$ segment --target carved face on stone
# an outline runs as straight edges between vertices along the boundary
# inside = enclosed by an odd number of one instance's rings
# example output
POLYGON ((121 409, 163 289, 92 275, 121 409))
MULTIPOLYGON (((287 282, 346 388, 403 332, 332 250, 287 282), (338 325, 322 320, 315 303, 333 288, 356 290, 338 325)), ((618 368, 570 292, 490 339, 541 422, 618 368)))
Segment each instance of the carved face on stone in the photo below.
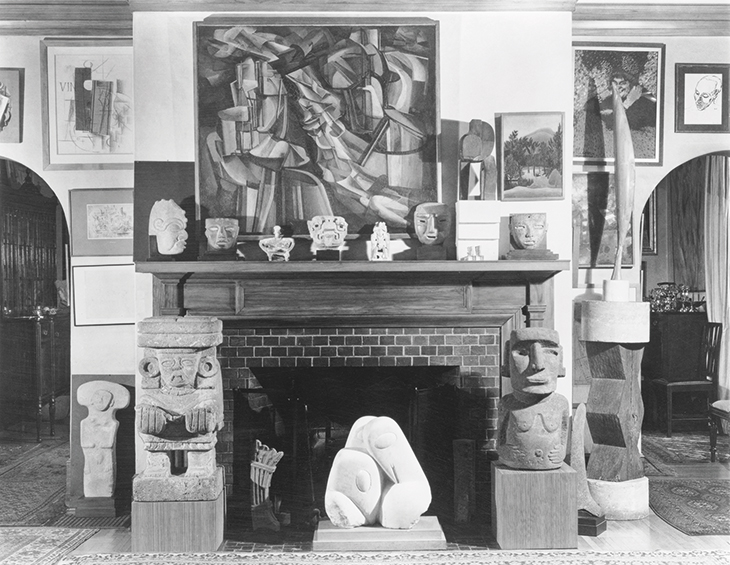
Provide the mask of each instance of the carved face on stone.
POLYGON ((186 216, 184 210, 171 200, 162 200, 155 202, 150 213, 149 234, 156 236, 158 252, 163 255, 175 255, 181 253, 185 248, 188 235, 185 229, 187 222, 186 216))
POLYGON ((200 357, 199 352, 170 352, 162 350, 157 353, 162 388, 172 395, 185 395, 194 392, 196 383, 196 378, 200 357))
POLYGON ((320 215, 314 217, 308 221, 308 225, 309 231, 315 245, 321 248, 338 248, 344 244, 347 231, 348 225, 344 218, 337 216, 330 216, 320 215))
POLYGON ((539 248, 544 241, 547 229, 546 214, 542 213, 532 213, 528 214, 514 214, 510 216, 510 232, 514 246, 518 249, 532 249, 539 248))
POLYGON ((511 383, 517 397, 533 395, 544 396, 554 392, 557 386, 557 380, 562 370, 562 348, 559 344, 559 335, 555 330, 539 327, 532 327, 513 331, 510 340, 510 371, 511 383))
POLYGON ((698 110, 703 111, 715 102, 722 89, 722 85, 721 78, 718 76, 707 75, 698 81, 695 89, 694 96, 695 104, 698 110))
POLYGON ((94 393, 92 397, 90 406, 91 406, 100 412, 106 411, 110 406, 112 402, 113 398, 112 394, 106 390, 99 390, 94 393))
POLYGON ((238 220, 231 218, 209 218, 205 220, 206 229, 205 233, 207 240, 209 250, 218 251, 231 249, 235 244, 240 229, 238 220))
POLYGON ((438 245, 442 244, 450 232, 452 223, 452 217, 450 209, 448 205, 440 203, 422 203, 417 206, 414 215, 415 232, 420 242, 424 245, 438 245))

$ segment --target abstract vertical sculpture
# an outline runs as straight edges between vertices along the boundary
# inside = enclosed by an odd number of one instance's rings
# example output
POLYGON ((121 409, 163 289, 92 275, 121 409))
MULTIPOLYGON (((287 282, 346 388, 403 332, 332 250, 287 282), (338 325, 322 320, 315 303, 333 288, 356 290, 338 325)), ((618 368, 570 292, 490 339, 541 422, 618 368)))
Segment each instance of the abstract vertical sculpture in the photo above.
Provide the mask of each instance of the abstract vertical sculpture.
POLYGON ((271 448, 256 440, 256 446, 254 458, 251 462, 250 476, 251 480, 252 518, 254 530, 262 528, 279 531, 280 523, 275 514, 269 494, 272 477, 277 465, 285 453, 271 448))
POLYGON ((215 500, 222 491, 222 468, 216 466, 215 453, 218 432, 223 426, 223 396, 220 366, 216 357, 216 346, 222 342, 222 321, 208 317, 187 316, 183 317, 155 317, 142 320, 138 325, 138 345, 145 348, 145 354, 139 365, 142 381, 136 407, 136 426, 147 453, 147 468, 135 477, 133 484, 134 501, 215 500))

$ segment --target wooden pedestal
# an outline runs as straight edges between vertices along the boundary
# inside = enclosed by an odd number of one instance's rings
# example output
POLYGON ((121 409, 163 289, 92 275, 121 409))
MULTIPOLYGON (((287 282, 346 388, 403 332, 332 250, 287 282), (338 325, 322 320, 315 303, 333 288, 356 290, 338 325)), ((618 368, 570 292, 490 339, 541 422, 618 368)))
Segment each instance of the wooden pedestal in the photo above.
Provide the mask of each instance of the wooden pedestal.
POLYGON ((536 471, 513 469, 492 461, 492 531, 501 549, 534 549, 577 548, 577 531, 578 525, 576 471, 564 463, 560 469, 536 471))
POLYGON ((223 536, 225 517, 225 491, 222 491, 216 500, 208 501, 140 502, 132 501, 132 552, 208 552, 218 550, 223 542, 223 536))

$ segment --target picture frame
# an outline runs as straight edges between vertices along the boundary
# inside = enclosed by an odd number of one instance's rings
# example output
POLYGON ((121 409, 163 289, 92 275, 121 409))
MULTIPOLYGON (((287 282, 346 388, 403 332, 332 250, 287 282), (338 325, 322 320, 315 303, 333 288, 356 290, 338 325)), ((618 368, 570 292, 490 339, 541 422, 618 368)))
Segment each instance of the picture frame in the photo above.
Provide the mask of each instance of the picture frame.
POLYGON ((413 237, 412 218, 414 207, 423 202, 440 201, 440 176, 438 172, 439 104, 438 94, 439 22, 426 18, 211 17, 195 24, 196 124, 196 208, 201 225, 207 217, 238 218, 242 238, 273 233, 274 225, 280 225, 285 236, 308 236, 307 220, 319 215, 343 217, 348 225, 348 237, 369 237, 375 224, 382 221, 394 237, 413 237))
POLYGON ((69 191, 70 205, 71 251, 72 256, 120 256, 133 254, 133 230, 134 226, 133 189, 76 189, 69 191))
POLYGON ((564 112, 526 112, 524 113, 500 113, 495 116, 497 130, 499 169, 500 173, 499 190, 500 199, 504 201, 555 200, 564 198, 564 112))
POLYGON ((642 255, 658 255, 657 240, 657 200, 656 191, 654 190, 647 201, 642 212, 641 224, 642 226, 642 255))
POLYGON ((575 42, 573 46, 574 61, 573 160, 575 164, 604 166, 614 162, 613 116, 612 103, 612 83, 615 82, 624 101, 635 152, 636 166, 661 166, 663 158, 663 124, 665 45, 650 43, 609 43, 575 42))
POLYGON ((24 97, 24 82, 25 70, 21 68, 0 68, 0 143, 21 143, 23 139, 24 97))
POLYGON ((93 326, 126 325, 135 324, 135 269, 134 264, 110 264, 108 265, 76 265, 72 267, 73 300, 74 326, 93 326))
MULTIPOLYGON (((615 209, 615 183, 613 173, 601 171, 574 173, 572 179, 572 207, 574 238, 576 249, 578 268, 613 268, 617 237, 617 229, 615 215, 607 212, 615 209)), ((624 246, 622 260, 622 267, 633 267, 633 227, 630 227, 624 246)))
POLYGON ((58 39, 48 38, 41 41, 41 67, 43 134, 43 169, 115 169, 132 168, 134 163, 134 148, 133 59, 131 39, 121 38, 87 39, 58 39))
POLYGON ((730 132, 730 85, 730 64, 697 64, 675 63, 675 89, 676 93, 675 118, 675 133, 725 133, 730 132))

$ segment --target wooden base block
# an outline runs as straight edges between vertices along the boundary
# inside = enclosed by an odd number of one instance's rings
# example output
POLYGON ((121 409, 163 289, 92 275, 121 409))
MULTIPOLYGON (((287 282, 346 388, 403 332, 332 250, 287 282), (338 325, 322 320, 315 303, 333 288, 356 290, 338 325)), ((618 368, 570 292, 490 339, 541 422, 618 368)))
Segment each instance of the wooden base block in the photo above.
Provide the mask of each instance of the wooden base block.
POLYGON ((328 520, 321 520, 314 534, 312 551, 377 551, 400 550, 431 550, 446 549, 446 539, 436 516, 422 516, 418 523, 411 530, 390 529, 379 526, 363 526, 355 528, 339 528, 335 526, 328 520))
POLYGON ((132 501, 132 552, 205 552, 216 551, 222 545, 225 519, 225 494, 223 490, 216 500, 208 501, 142 502, 132 501))
POLYGON ((578 523, 576 471, 564 463, 560 469, 552 470, 518 470, 507 467, 496 462, 492 462, 492 531, 501 549, 542 549, 577 548, 578 523))
POLYGON ((111 497, 83 497, 78 499, 75 509, 74 515, 80 517, 116 517, 115 500, 111 497))
POLYGON ((605 515, 595 516, 585 510, 578 510, 578 535, 587 536, 597 536, 604 532, 607 527, 607 523, 605 515))

